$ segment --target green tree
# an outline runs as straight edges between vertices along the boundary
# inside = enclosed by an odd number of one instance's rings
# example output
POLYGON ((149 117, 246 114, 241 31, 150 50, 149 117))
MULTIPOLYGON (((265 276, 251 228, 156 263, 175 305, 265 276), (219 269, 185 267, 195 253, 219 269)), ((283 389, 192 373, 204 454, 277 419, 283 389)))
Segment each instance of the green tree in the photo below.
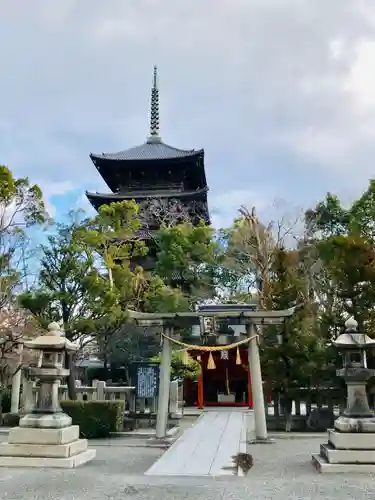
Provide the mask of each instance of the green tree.
POLYGON ((147 253, 147 249, 144 243, 137 238, 137 232, 140 228, 139 205, 133 200, 131 201, 124 201, 101 206, 96 216, 91 219, 86 220, 77 233, 77 237, 91 250, 102 263, 111 287, 115 287, 114 278, 114 270, 124 269, 130 269, 131 260, 137 257, 143 256, 147 253))
POLYGON ((149 328, 144 328, 128 323, 124 323, 121 327, 108 338, 108 346, 101 345, 103 338, 99 338, 99 357, 103 359, 103 353, 106 349, 107 360, 112 370, 113 369, 123 368, 125 372, 126 383, 130 385, 133 381, 131 379, 131 365, 134 363, 147 361, 158 353, 160 349, 160 339, 158 333, 149 328))
POLYGON ((327 336, 335 337, 338 333, 340 328, 348 315, 354 315, 359 323, 361 329, 365 329, 370 335, 373 322, 373 315, 372 311, 375 300, 374 290, 373 259, 374 255, 375 181, 370 181, 368 189, 345 210, 337 197, 331 194, 327 195, 325 201, 319 203, 315 209, 306 212, 306 220, 310 233, 310 242, 315 248, 320 264, 319 272, 315 278, 315 290, 316 298, 320 305, 322 327, 326 332, 327 336))
MULTIPOLYGON (((188 379, 197 380, 201 372, 201 366, 199 362, 189 356, 186 359, 186 354, 180 350, 172 350, 171 371, 171 378, 175 380, 178 379, 188 379)), ((160 354, 152 358, 152 361, 158 362, 160 363, 161 359, 160 354)))
POLYGON ((306 277, 303 266, 300 265, 301 254, 299 250, 290 251, 281 248, 277 253, 272 270, 272 278, 270 282, 270 295, 273 309, 285 309, 297 304, 301 304, 295 315, 286 323, 280 342, 277 336, 280 332, 280 327, 268 327, 263 330, 264 340, 261 345, 261 353, 263 364, 263 372, 267 385, 283 396, 286 421, 286 429, 290 430, 291 405, 294 398, 294 390, 299 387, 322 387, 331 379, 333 374, 329 367, 329 359, 328 342, 320 329, 316 304, 306 296, 306 277))
POLYGON ((5 166, 0 166, 0 310, 14 300, 14 293, 21 288, 27 278, 27 260, 26 256, 31 254, 30 230, 43 227, 49 220, 44 204, 41 189, 36 185, 32 185, 27 177, 19 178, 14 177, 11 171, 5 166))
POLYGON ((320 257, 323 263, 325 271, 329 279, 330 286, 329 293, 335 297, 336 307, 336 315, 341 318, 341 325, 346 317, 354 316, 362 331, 372 335, 375 319, 374 307, 375 301, 375 251, 374 244, 363 236, 357 235, 349 235, 345 236, 334 236, 319 243, 318 247, 320 257))
POLYGON ((270 327, 265 330, 265 340, 263 350, 265 361, 265 373, 269 375, 272 385, 278 390, 286 391, 291 387, 318 385, 322 375, 317 371, 325 368, 325 362, 320 367, 321 355, 321 348, 325 352, 327 340, 322 336, 319 328, 318 313, 315 303, 307 299, 305 294, 306 288, 305 283, 306 277, 300 265, 300 255, 298 251, 289 251, 281 249, 277 254, 273 268, 273 274, 271 284, 271 296, 274 309, 286 309, 296 304, 301 305, 292 319, 288 321, 284 330, 281 346, 276 340, 276 334, 280 332, 280 327, 270 327))
POLYGON ((112 321, 110 317, 104 316, 105 320, 96 330, 100 356, 103 360, 106 368, 110 364, 127 364, 147 355, 139 352, 139 347, 143 338, 139 330, 128 325, 124 326, 127 310, 131 309, 148 312, 156 312, 186 310, 189 306, 187 299, 179 289, 174 289, 167 285, 164 280, 154 273, 145 272, 143 268, 137 264, 147 254, 148 250, 144 243, 138 240, 137 233, 140 227, 139 206, 133 201, 126 201, 101 207, 97 215, 93 219, 86 221, 79 232, 80 241, 90 250, 103 265, 102 279, 106 279, 110 290, 113 295, 120 314, 116 315, 116 321, 112 321))
POLYGON ((251 211, 244 207, 240 207, 240 217, 236 218, 232 226, 226 230, 221 232, 223 242, 221 262, 222 274, 224 278, 224 285, 229 286, 232 295, 244 293, 255 295, 259 309, 266 309, 272 307, 271 291, 270 284, 272 276, 272 268, 279 250, 287 246, 288 238, 292 237, 294 229, 299 220, 299 215, 292 220, 288 220, 284 217, 266 222, 262 221, 257 215, 254 206, 251 211))
POLYGON ((31 336, 38 330, 31 327, 32 323, 24 312, 18 308, 15 299, 17 294, 27 283, 30 277, 29 260, 34 256, 32 244, 31 232, 43 228, 49 220, 44 204, 41 189, 36 185, 32 185, 27 177, 16 178, 7 166, 0 166, 0 320, 0 385, 7 377, 11 377, 21 367, 18 349, 20 341, 26 336, 31 336))
POLYGON ((371 242, 375 242, 375 180, 370 180, 368 188, 360 197, 360 198, 353 203, 350 210, 350 232, 353 234, 358 234, 371 242))
POLYGON ((213 229, 202 222, 197 226, 186 222, 169 227, 165 226, 156 232, 155 239, 157 247, 157 255, 154 273, 163 278, 166 285, 180 288, 189 298, 191 304, 195 304, 201 300, 213 296, 214 290, 213 269, 216 246, 213 229))
MULTIPOLYGON (((67 223, 58 223, 55 227, 56 232, 48 237, 48 243, 41 245, 41 253, 39 278, 37 287, 31 291, 20 294, 19 299, 21 306, 30 311, 44 328, 52 321, 56 321, 62 324, 66 336, 68 340, 79 343, 82 348, 95 337, 96 331, 103 324, 108 324, 109 318, 113 322, 121 318, 121 312, 116 301, 116 297, 109 286, 107 280, 103 279, 97 268, 97 264, 93 255, 76 237, 76 233, 80 230, 80 224, 77 220, 75 214, 71 214, 71 221, 67 223)), ((66 367, 70 369, 70 375, 68 381, 69 397, 75 399, 74 367, 68 356, 66 362, 66 367)))
POLYGON ((328 193, 324 201, 318 203, 315 209, 310 209, 305 212, 305 222, 308 229, 309 233, 315 237, 319 234, 323 239, 330 236, 337 236, 346 234, 349 228, 351 220, 351 215, 350 211, 343 208, 339 199, 335 195, 328 193))

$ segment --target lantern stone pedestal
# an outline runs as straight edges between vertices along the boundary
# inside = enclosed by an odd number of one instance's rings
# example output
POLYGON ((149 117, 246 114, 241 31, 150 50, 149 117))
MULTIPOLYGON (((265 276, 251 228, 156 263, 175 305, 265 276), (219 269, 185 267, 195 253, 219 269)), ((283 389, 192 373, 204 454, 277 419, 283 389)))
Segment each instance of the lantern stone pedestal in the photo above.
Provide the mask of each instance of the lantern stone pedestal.
POLYGON ((64 357, 65 353, 76 349, 75 345, 67 341, 62 335, 57 324, 53 323, 49 326, 49 331, 47 335, 41 336, 26 345, 30 348, 41 350, 40 366, 31 368, 32 373, 39 381, 38 397, 36 406, 31 413, 20 419, 19 427, 11 428, 7 443, 0 444, 0 467, 36 467, 73 468, 92 460, 96 455, 96 450, 88 448, 88 443, 86 439, 79 439, 79 426, 72 424, 72 419, 61 410, 58 397, 58 388, 60 380, 69 374, 69 370, 63 368, 64 357))
POLYGON ((375 371, 367 368, 366 350, 375 346, 375 341, 366 335, 357 333, 357 323, 353 320, 347 320, 346 325, 346 332, 338 337, 334 343, 340 350, 345 351, 344 368, 337 371, 337 375, 343 377, 347 385, 347 407, 343 414, 335 421, 334 429, 328 430, 328 443, 320 446, 320 454, 311 456, 313 463, 319 472, 339 472, 350 473, 354 472, 375 473, 375 417, 369 406, 366 390, 366 382, 375 375, 375 371))

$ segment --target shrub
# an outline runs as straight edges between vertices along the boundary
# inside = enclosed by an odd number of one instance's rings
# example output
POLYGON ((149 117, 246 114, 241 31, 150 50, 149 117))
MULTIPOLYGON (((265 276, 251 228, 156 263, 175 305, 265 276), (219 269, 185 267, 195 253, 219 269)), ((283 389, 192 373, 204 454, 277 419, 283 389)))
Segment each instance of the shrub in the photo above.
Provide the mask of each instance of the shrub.
POLYGON ((71 417, 73 425, 79 425, 81 437, 86 438, 101 438, 108 437, 111 432, 121 431, 123 427, 124 411, 124 401, 60 401, 63 411, 71 417))
POLYGON ((19 425, 20 415, 18 414, 12 413, 8 413, 4 415, 3 416, 3 421, 2 425, 6 427, 15 427, 19 425))
MULTIPOLYGON (((171 379, 190 379, 196 381, 201 374, 201 366, 199 362, 191 357, 184 351, 177 351, 172 351, 171 368, 171 379)), ((154 362, 160 363, 161 359, 160 354, 150 359, 154 362)))
POLYGON ((10 389, 0 386, 0 413, 9 413, 11 410, 11 389, 10 389))

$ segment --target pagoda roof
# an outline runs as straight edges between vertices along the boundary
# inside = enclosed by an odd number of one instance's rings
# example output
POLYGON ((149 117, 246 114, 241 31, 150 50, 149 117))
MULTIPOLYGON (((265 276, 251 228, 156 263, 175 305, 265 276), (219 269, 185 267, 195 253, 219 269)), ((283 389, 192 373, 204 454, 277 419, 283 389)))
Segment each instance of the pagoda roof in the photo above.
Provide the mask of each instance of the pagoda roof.
POLYGON ((112 200, 112 202, 116 202, 124 200, 132 199, 157 198, 181 198, 185 197, 194 196, 208 192, 208 187, 204 187, 196 190, 182 190, 176 189, 150 190, 131 191, 120 193, 95 193, 86 191, 86 195, 89 200, 95 200, 101 199, 112 200))
POLYGON ((189 150, 179 149, 166 144, 161 141, 149 140, 143 144, 132 148, 115 153, 107 153, 97 154, 91 153, 90 157, 94 163, 101 160, 110 161, 126 161, 163 160, 183 158, 201 155, 204 153, 204 149, 196 150, 193 149, 189 150))
POLYGON ((159 119, 159 95, 157 71, 156 65, 154 66, 153 85, 151 90, 150 115, 150 131, 149 136, 146 142, 140 145, 115 153, 103 153, 101 154, 91 153, 90 157, 95 165, 107 161, 143 161, 168 160, 198 156, 205 154, 203 149, 196 150, 192 149, 188 150, 177 148, 164 143, 161 138, 160 134, 159 119))

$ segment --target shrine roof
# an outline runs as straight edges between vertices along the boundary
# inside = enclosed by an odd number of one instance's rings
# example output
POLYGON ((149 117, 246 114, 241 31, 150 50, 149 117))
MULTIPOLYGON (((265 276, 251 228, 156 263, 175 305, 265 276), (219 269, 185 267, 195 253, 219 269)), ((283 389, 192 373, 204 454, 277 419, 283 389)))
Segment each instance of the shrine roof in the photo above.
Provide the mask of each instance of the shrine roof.
POLYGON ((168 145, 161 141, 153 140, 148 140, 143 144, 115 153, 103 153, 99 154, 91 153, 90 157, 94 163, 98 160, 123 161, 152 160, 162 160, 184 158, 203 154, 204 150, 203 149, 197 150, 193 149, 189 150, 181 149, 168 145))

